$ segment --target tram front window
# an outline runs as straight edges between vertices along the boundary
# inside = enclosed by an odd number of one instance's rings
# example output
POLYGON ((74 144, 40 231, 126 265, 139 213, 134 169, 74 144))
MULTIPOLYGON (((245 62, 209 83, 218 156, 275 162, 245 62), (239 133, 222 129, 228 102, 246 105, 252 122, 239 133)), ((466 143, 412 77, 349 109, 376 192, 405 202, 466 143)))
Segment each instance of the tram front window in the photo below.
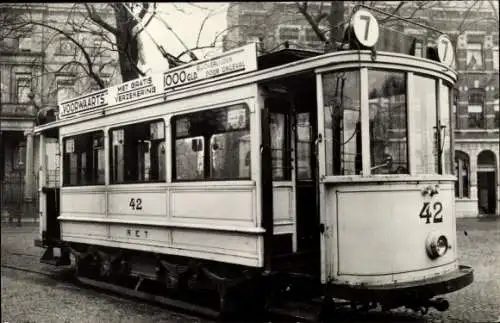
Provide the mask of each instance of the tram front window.
POLYGON ((416 143, 418 143, 415 147, 415 169, 417 174, 434 174, 438 173, 437 139, 435 126, 437 118, 436 93, 437 80, 433 78, 418 75, 414 75, 414 84, 416 89, 412 105, 415 131, 414 134, 416 143))
POLYGON ((369 104, 370 163, 372 174, 408 174, 408 147, 406 85, 406 77, 405 73, 388 71, 374 70, 369 70, 368 74, 369 88, 368 86, 369 104))
POLYGON ((451 150, 451 119, 450 115, 451 111, 451 91, 449 86, 441 83, 440 88, 440 98, 439 121, 438 128, 440 132, 439 137, 440 146, 438 151, 441 153, 439 155, 440 157, 439 161, 441 166, 440 170, 440 174, 452 174, 453 170, 452 166, 453 164, 451 150))
POLYGON ((362 168, 361 141, 360 84, 360 80, 359 71, 343 71, 337 72, 327 73, 323 75, 323 92, 325 127, 326 163, 326 167, 327 175, 356 175, 361 174, 362 168))

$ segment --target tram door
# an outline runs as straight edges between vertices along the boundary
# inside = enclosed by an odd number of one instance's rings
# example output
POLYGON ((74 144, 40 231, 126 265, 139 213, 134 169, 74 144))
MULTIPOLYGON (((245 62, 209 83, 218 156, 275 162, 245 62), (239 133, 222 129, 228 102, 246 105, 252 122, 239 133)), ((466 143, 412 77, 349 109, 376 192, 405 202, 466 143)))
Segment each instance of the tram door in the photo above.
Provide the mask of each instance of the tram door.
POLYGON ((280 84, 281 91, 277 92, 270 91, 265 93, 264 106, 268 118, 270 149, 271 164, 272 199, 274 230, 272 242, 273 266, 276 269, 286 263, 294 268, 281 268, 288 271, 296 271, 309 274, 318 274, 320 266, 320 232, 317 193, 316 157, 314 147, 314 142, 317 136, 316 94, 314 83, 301 79, 296 79, 280 84), (310 88, 304 84, 311 84, 310 88))

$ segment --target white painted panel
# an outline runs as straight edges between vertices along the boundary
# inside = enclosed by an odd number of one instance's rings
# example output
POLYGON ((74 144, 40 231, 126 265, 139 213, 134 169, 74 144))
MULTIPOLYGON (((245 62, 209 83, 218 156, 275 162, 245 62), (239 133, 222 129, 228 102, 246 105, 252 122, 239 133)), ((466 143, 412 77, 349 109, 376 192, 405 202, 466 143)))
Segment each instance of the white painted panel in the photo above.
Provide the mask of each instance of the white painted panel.
POLYGON ((158 191, 152 192, 142 186, 141 188, 130 188, 129 190, 111 191, 108 194, 108 214, 111 216, 121 216, 125 215, 142 216, 167 216, 167 196, 166 191, 158 191), (130 203, 133 198, 133 204, 130 203))
MULTIPOLYGON (((406 273, 428 269, 448 264, 456 261, 456 244, 453 190, 451 184, 441 184, 438 194, 431 198, 422 196, 422 192, 429 184, 416 183, 410 184, 396 184, 381 186, 365 185, 361 187, 351 188, 347 186, 337 189, 336 197, 338 206, 338 274, 343 275, 390 275, 386 278, 389 282, 394 277, 390 274, 406 273), (432 261, 426 253, 425 242, 428 234, 434 230, 446 235, 452 247, 445 256, 432 261), (432 207, 435 202, 440 202, 442 207, 443 222, 434 224, 432 218, 428 224, 426 219, 419 216, 424 202, 430 202, 432 207)), ((411 275, 402 276, 409 278, 411 275)))
POLYGON ((87 240, 96 238, 97 239, 107 239, 107 225, 99 223, 80 222, 70 221, 61 221, 61 236, 63 240, 68 241, 73 241, 72 237, 80 237, 87 240))
POLYGON ((105 217, 105 192, 101 191, 91 191, 86 188, 82 190, 63 189, 61 195, 61 214, 70 214, 74 216, 80 216, 105 217))
POLYGON ((171 246, 171 228, 148 226, 129 224, 109 224, 109 236, 110 240, 124 242, 134 244, 143 244, 165 246, 171 246))
POLYGON ((263 253, 262 242, 262 236, 251 234, 238 234, 233 232, 211 231, 140 225, 136 224, 109 223, 94 223, 62 220, 62 238, 66 241, 128 249, 198 258, 252 266, 262 266, 263 253))
POLYGON ((273 187, 273 207, 274 211, 273 213, 275 226, 278 223, 285 221, 293 221, 292 197, 292 193, 293 187, 273 187))
POLYGON ((173 246, 177 248, 196 250, 204 250, 222 254, 235 255, 257 256, 257 236, 235 234, 227 232, 188 231, 186 230, 174 230, 172 236, 173 246))
POLYGON ((230 222, 245 222, 254 225, 255 221, 255 217, 253 213, 254 198, 253 187, 236 187, 177 188, 172 188, 170 196, 170 207, 171 217, 177 221, 210 220, 230 222))

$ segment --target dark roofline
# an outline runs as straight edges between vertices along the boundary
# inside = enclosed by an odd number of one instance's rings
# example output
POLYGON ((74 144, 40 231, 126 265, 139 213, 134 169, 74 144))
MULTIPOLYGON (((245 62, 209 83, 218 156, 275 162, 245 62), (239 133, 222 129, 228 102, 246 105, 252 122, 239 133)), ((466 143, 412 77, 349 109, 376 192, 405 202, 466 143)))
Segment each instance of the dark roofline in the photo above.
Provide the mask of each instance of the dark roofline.
POLYGON ((286 48, 281 50, 259 56, 257 59, 257 64, 259 70, 281 65, 307 58, 317 56, 322 54, 321 52, 286 48))

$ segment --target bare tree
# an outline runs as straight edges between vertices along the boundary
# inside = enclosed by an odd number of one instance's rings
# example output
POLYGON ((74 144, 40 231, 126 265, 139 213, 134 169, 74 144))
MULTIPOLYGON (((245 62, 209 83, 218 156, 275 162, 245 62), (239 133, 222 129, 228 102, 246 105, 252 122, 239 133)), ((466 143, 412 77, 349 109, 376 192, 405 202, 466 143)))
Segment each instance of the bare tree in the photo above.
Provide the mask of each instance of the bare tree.
MULTIPOLYGON (((0 19, 3 27, 0 35, 1 39, 23 36, 19 32, 37 26, 41 27, 45 32, 54 34, 54 39, 65 38, 76 50, 73 58, 66 61, 56 72, 61 72, 71 67, 79 67, 79 74, 83 73, 92 79, 99 87, 103 88, 107 85, 100 75, 104 65, 111 64, 109 60, 101 64, 96 64, 103 53, 117 53, 120 70, 123 82, 134 79, 145 74, 137 67, 139 50, 137 38, 141 30, 136 31, 137 22, 125 8, 122 3, 114 3, 98 4, 86 3, 80 4, 76 3, 68 10, 67 17, 64 21, 48 21, 35 18, 37 10, 41 9, 39 4, 26 4, 18 5, 14 10, 3 4, 0 13, 0 19), (99 40, 89 44, 89 38, 99 40)), ((152 5, 145 2, 138 15, 140 19, 144 17, 152 5)), ((150 19, 144 24, 149 23, 150 19)), ((49 41, 46 46, 50 45, 49 41)))
MULTIPOLYGON (((332 1, 330 4, 330 10, 327 12, 323 3, 311 9, 310 2, 296 2, 297 10, 305 19, 309 24, 319 39, 327 44, 326 51, 333 51, 337 50, 338 45, 342 42, 344 29, 353 6, 347 6, 345 1, 332 1)), ((450 4, 443 1, 401 1, 397 2, 359 1, 354 1, 353 4, 363 4, 370 7, 383 9, 388 15, 379 15, 378 20, 379 24, 384 27, 391 27, 392 24, 398 22, 398 18, 393 16, 399 16, 406 20, 408 23, 417 22, 423 23, 431 27, 441 27, 435 26, 431 8, 444 8, 450 4), (420 18, 429 14, 431 19, 425 20, 420 18)), ((481 24, 483 29, 485 21, 498 29, 499 18, 498 17, 498 7, 491 1, 473 0, 475 1, 462 2, 468 6, 463 12, 462 19, 458 22, 448 20, 446 30, 456 30, 450 37, 453 42, 456 46, 458 38, 463 32, 472 28, 477 28, 481 24), (485 9, 487 5, 490 7, 493 14, 489 16, 479 13, 479 9, 485 9)))

